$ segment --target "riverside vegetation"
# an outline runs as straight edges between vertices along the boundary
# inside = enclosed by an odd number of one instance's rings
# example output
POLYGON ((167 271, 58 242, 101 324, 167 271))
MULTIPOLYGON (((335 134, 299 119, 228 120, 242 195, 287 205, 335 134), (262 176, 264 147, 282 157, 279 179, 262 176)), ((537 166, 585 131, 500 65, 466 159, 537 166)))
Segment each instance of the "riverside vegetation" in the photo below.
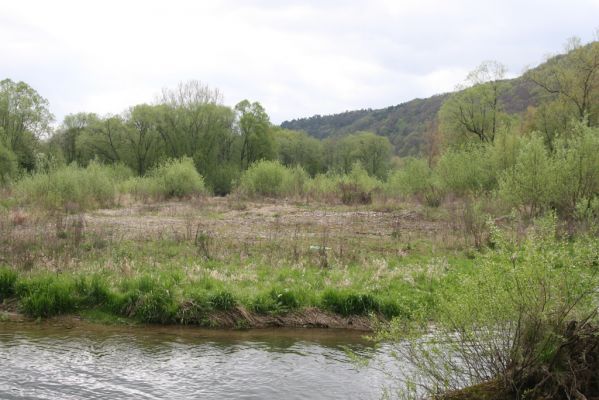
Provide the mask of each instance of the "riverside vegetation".
POLYGON ((598 376, 585 372, 597 365, 597 294, 599 259, 599 43, 583 46, 572 42, 567 52, 528 74, 527 80, 538 89, 538 101, 521 114, 506 114, 502 108, 502 66, 488 62, 468 76, 468 86, 448 97, 430 125, 420 157, 397 158, 388 138, 363 131, 322 140, 272 125, 260 103, 244 101, 232 109, 221 104, 220 93, 193 81, 165 91, 155 105, 138 105, 119 116, 71 115, 48 137, 50 118, 47 101, 26 84, 3 80, 0 87, 0 297, 3 320, 16 311, 36 319, 71 314, 102 322, 186 324, 215 327, 320 326, 374 329, 377 339, 398 343, 396 354, 411 363, 415 375, 406 377, 403 395, 463 398, 590 398, 599 392, 598 376), (457 391, 465 385, 475 385, 468 391, 457 391))

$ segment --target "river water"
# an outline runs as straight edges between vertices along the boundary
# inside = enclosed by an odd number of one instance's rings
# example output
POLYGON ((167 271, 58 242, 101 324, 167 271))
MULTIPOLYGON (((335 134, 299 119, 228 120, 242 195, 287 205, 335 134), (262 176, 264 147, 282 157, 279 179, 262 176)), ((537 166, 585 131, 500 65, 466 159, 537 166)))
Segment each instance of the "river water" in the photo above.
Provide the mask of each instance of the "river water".
POLYGON ((104 327, 80 325, 69 328, 64 326, 0 323, 0 399, 321 399, 379 399, 384 388, 393 387, 393 380, 380 370, 394 368, 386 359, 384 350, 377 350, 357 332, 337 330, 290 330, 286 329, 235 331, 151 327, 147 328, 104 327), (372 361, 368 366, 358 366, 347 353, 348 348, 372 361))

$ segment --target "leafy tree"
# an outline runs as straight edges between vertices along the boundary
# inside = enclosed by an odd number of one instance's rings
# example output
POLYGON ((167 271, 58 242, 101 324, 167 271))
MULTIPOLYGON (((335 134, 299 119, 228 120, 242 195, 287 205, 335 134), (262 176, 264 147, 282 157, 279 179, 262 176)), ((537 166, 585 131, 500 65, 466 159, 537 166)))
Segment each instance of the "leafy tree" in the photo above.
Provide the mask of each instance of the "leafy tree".
POLYGON ((127 150, 127 144, 126 140, 127 132, 127 127, 124 119, 120 116, 107 116, 107 117, 93 121, 77 139, 77 145, 82 153, 84 159, 88 161, 96 158, 103 162, 114 163, 122 162, 130 165, 127 150))
POLYGON ((48 101, 37 93, 33 88, 23 82, 14 82, 10 79, 0 80, 0 140, 6 148, 16 155, 19 166, 28 170, 33 170, 35 166, 35 147, 40 137, 50 132, 49 124, 54 119, 48 108, 48 101))
POLYGON ((389 170, 392 152, 393 147, 387 138, 370 132, 362 132, 334 139, 330 139, 325 143, 325 147, 328 159, 327 163, 331 169, 347 174, 351 171, 356 162, 360 162, 369 175, 382 179, 386 178, 389 170))
POLYGON ((549 60, 545 66, 529 72, 527 77, 547 93, 560 102, 574 108, 574 115, 579 121, 585 121, 590 126, 599 123, 599 42, 594 42, 582 47, 580 39, 572 38, 565 47, 569 54, 555 57, 549 60))
POLYGON ((271 134, 269 118, 264 109, 258 102, 251 103, 247 100, 243 100, 235 106, 235 110, 238 114, 237 127, 241 139, 240 162, 241 169, 245 169, 254 162, 262 159, 269 160, 275 158, 274 145, 274 141, 271 134))
POLYGON ((458 86, 458 91, 444 103, 440 111, 440 116, 444 131, 448 133, 465 137, 475 136, 480 142, 493 142, 505 116, 501 102, 501 95, 505 89, 504 77, 506 70, 505 66, 495 61, 488 61, 483 63, 476 69, 469 73, 464 84, 458 86))
POLYGON ((292 166, 299 165, 312 176, 314 176, 323 170, 323 149, 322 142, 309 136, 303 132, 299 132, 283 129, 273 129, 274 138, 276 145, 278 157, 282 164, 288 166, 292 166))
POLYGON ((160 138, 157 127, 158 123, 158 116, 154 107, 146 104, 142 104, 131 108, 127 119, 128 121, 125 137, 125 145, 130 149, 131 159, 128 164, 141 176, 145 174, 148 169, 158 162, 159 154, 159 142, 160 138))
POLYGON ((78 113, 65 116, 63 122, 57 132, 52 136, 51 141, 57 144, 61 149, 64 157, 67 164, 74 162, 81 164, 85 164, 86 162, 79 146, 78 145, 78 139, 90 126, 98 122, 99 118, 96 114, 90 113, 78 113))

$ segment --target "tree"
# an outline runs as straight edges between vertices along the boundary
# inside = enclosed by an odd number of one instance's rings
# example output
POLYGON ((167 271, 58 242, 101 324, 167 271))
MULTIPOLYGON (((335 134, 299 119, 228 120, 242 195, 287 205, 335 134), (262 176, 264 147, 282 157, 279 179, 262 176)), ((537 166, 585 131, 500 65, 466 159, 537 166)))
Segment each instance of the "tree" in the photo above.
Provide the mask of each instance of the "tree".
POLYGON ((304 132, 298 132, 281 128, 277 129, 273 129, 274 138, 276 145, 278 157, 282 164, 289 167, 299 165, 312 176, 315 176, 317 173, 322 172, 323 166, 322 154, 323 150, 322 142, 315 138, 309 136, 304 132))
POLYGON ((444 131, 450 134, 455 134, 468 137, 474 135, 480 142, 493 142, 496 134, 505 115, 502 111, 501 95, 505 88, 504 79, 507 67, 495 61, 486 61, 473 71, 469 73, 464 84, 458 86, 458 91, 444 103, 440 111, 440 115, 444 131))
POLYGON ((370 132, 361 132, 345 136, 339 139, 330 139, 325 144, 325 151, 329 154, 328 161, 329 168, 346 174, 350 172, 356 162, 359 162, 369 175, 382 179, 386 178, 389 169, 393 147, 387 138, 370 132))
POLYGON ((86 164, 80 147, 77 145, 79 137, 92 125, 99 121, 98 115, 91 113, 78 113, 65 116, 63 122, 57 132, 52 136, 51 141, 57 144, 60 148, 67 164, 74 162, 81 164, 86 164))
POLYGON ((158 159, 159 145, 159 136, 157 128, 158 122, 158 117, 155 107, 143 104, 131 108, 128 117, 128 129, 126 130, 125 141, 127 146, 132 154, 131 167, 141 176, 145 174, 149 167, 157 163, 158 159))
POLYGON ((571 38, 566 45, 567 54, 554 57, 548 61, 545 67, 527 72, 526 76, 549 95, 556 100, 574 108, 575 112, 574 116, 580 121, 586 121, 588 126, 599 124, 599 42, 595 42, 582 46, 579 38, 571 38))
POLYGON ((265 110, 260 103, 256 102, 251 103, 247 100, 243 100, 235 106, 235 110, 238 116, 237 123, 237 129, 241 139, 240 166, 242 170, 246 169, 254 162, 262 159, 269 160, 274 158, 274 142, 271 135, 269 118, 265 110))
POLYGON ((23 82, 14 82, 8 78, 0 82, 0 139, 9 150, 16 155, 18 164, 28 170, 33 170, 35 166, 35 147, 40 137, 50 132, 50 123, 54 119, 48 108, 48 101, 37 93, 33 88, 23 82))
POLYGON ((124 119, 120 116, 107 116, 107 117, 93 121, 84 132, 77 140, 77 145, 81 150, 83 159, 87 161, 97 158, 101 161, 113 163, 120 162, 127 162, 128 158, 126 142, 127 128, 124 119))

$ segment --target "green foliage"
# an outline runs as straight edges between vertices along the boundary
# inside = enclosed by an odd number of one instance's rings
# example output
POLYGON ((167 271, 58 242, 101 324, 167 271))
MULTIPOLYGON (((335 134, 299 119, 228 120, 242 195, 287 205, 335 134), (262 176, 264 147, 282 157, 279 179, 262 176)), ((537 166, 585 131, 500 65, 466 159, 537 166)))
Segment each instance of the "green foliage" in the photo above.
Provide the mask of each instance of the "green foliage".
POLYGON ((309 178, 305 172, 301 167, 297 166, 291 169, 284 166, 277 161, 260 161, 251 165, 249 169, 245 171, 241 177, 240 184, 240 188, 243 192, 253 196, 257 195, 266 196, 280 196, 296 194, 301 194, 304 190, 304 186, 309 178))
MULTIPOLYGON (((31 172, 35 166, 35 152, 39 141, 39 137, 49 131, 49 125, 54 118, 48 109, 48 101, 41 96, 32 88, 24 82, 14 82, 9 79, 0 80, 0 147, 5 146, 10 152, 10 158, 15 157, 19 167, 31 172)), ((8 156, 6 151, 4 155, 0 150, 0 158, 8 156)), ((6 165, 13 164, 10 160, 6 165)), ((1 160, 0 166, 3 166, 1 160)))
POLYGON ((556 176, 556 188, 552 194, 552 202, 563 215, 570 216, 578 209, 586 202, 590 207, 589 200, 599 195, 599 128, 590 128, 579 122, 575 127, 573 134, 568 138, 559 138, 555 143, 554 169, 556 176))
POLYGON ((270 122, 265 110, 260 103, 256 102, 251 103, 247 100, 243 100, 234 107, 238 115, 238 128, 241 138, 240 165, 241 169, 246 169, 254 163, 260 160, 270 160, 275 158, 274 142, 270 128, 270 122))
POLYGON ((404 341, 397 347, 399 359, 415 367, 413 379, 432 394, 494 379, 498 379, 506 384, 506 389, 520 391, 529 383, 526 378, 527 374, 545 363, 551 363, 558 350, 567 339, 563 337, 567 324, 573 320, 583 320, 595 314, 597 278, 595 270, 599 254, 597 237, 581 237, 575 242, 561 241, 556 234, 557 220, 553 214, 548 216, 535 222, 535 227, 522 242, 515 241, 493 226, 492 232, 495 249, 477 258, 476 265, 452 276, 435 292, 436 304, 434 336, 420 336, 428 330, 430 314, 411 326, 416 331, 410 331, 405 320, 394 322, 390 329, 381 332, 380 339, 404 340, 412 334, 413 338, 407 346, 404 341))
POLYGON ((152 171, 151 178, 155 179, 166 197, 182 197, 205 193, 205 189, 203 177, 196 171, 193 162, 190 158, 181 158, 183 159, 166 161, 152 171))
POLYGON ((157 278, 147 275, 143 275, 138 278, 133 280, 127 280, 123 282, 123 293, 113 296, 110 306, 114 311, 124 316, 134 318, 146 323, 168 323, 174 321, 177 311, 172 290, 170 286, 165 284, 157 278))
POLYGON ((0 267, 0 302, 7 298, 11 298, 15 293, 15 285, 18 277, 17 273, 13 270, 6 267, 0 267))
POLYGON ((14 188, 17 196, 22 203, 32 203, 48 211, 60 211, 85 210, 100 207, 106 207, 114 205, 118 167, 107 167, 97 163, 92 163, 86 168, 82 168, 72 165, 45 173, 38 173, 23 179, 16 184, 14 188))
POLYGON ((349 135, 339 138, 328 139, 325 143, 326 161, 329 169, 344 174, 349 174, 356 163, 360 163, 369 175, 376 177, 379 179, 385 179, 389 171, 392 151, 392 146, 387 138, 368 132, 362 132, 349 135))
POLYGON ((24 313, 33 317, 46 317, 73 312, 77 306, 76 287, 75 282, 71 278, 51 275, 46 275, 18 281, 16 287, 17 294, 20 299, 20 306, 24 313))
POLYGON ((281 129, 274 129, 274 139, 276 144, 279 162, 288 167, 299 166, 303 168, 310 176, 314 176, 323 170, 323 146, 321 141, 309 136, 303 132, 297 132, 281 129))
POLYGON ((379 301, 373 296, 369 294, 364 294, 354 293, 353 291, 328 289, 322 294, 322 304, 324 308, 345 316, 354 315, 365 315, 374 312, 379 312, 381 307, 379 301))
POLYGON ((541 138, 536 135, 524 140, 515 165, 501 175, 499 183, 499 194, 504 200, 509 205, 526 209, 530 215, 537 215, 548 207, 556 188, 556 175, 555 164, 551 158, 541 138))
POLYGON ((374 191, 382 189, 382 183, 374 177, 370 176, 359 161, 356 161, 349 174, 342 176, 339 183, 339 187, 341 194, 341 201, 345 204, 353 204, 357 203, 364 204, 369 204, 372 200, 372 195, 374 191))
POLYGON ((7 148, 3 146, 1 139, 0 141, 0 186, 6 185, 13 179, 17 176, 18 172, 18 164, 16 155, 12 151, 7 148))
POLYGON ((206 193, 203 177, 196 171, 193 162, 190 158, 185 157, 178 160, 169 160, 164 162, 155 168, 145 177, 141 177, 133 178, 123 184, 121 190, 131 193, 138 198, 166 199, 175 197, 180 198, 206 193))
POLYGON ((439 177, 440 183, 446 191, 462 196, 471 193, 479 193, 485 191, 489 191, 495 187, 495 176, 496 172, 490 163, 487 148, 483 146, 469 146, 461 149, 449 149, 441 155, 435 170, 439 177))
POLYGON ((209 297, 209 302, 214 309, 218 310, 227 311, 233 309, 237 304, 237 300, 231 292, 225 291, 221 291, 214 294, 209 297))
POLYGON ((417 158, 409 158, 404 161, 404 166, 398 170, 394 171, 388 179, 386 187, 387 192, 393 195, 414 195, 423 199, 427 205, 436 207, 439 206, 444 196, 444 192, 437 176, 433 169, 430 168, 426 160, 417 158))

